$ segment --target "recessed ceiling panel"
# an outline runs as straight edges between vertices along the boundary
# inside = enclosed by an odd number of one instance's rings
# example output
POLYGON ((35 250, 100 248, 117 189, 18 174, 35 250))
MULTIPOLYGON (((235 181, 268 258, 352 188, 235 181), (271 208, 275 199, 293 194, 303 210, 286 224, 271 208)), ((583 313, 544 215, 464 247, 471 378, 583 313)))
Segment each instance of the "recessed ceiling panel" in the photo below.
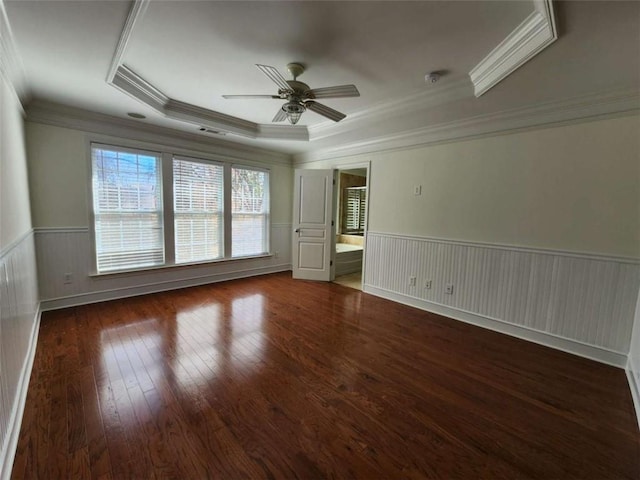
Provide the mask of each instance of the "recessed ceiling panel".
MULTIPOLYGON (((289 80, 286 64, 294 61, 304 63, 308 70, 298 79, 314 88, 355 83, 361 94, 361 98, 327 99, 326 105, 348 114, 367 109, 375 103, 401 98, 425 89, 424 76, 430 70, 446 69, 451 77, 462 77, 533 10, 530 2, 262 2, 152 2, 133 34, 124 60, 127 66, 172 98, 258 123, 270 123, 282 102, 278 100, 225 100, 222 94, 277 94, 277 87, 255 67, 256 62, 274 66, 289 80)), ((311 125, 326 121, 323 117, 308 111, 302 117, 300 124, 311 125)))

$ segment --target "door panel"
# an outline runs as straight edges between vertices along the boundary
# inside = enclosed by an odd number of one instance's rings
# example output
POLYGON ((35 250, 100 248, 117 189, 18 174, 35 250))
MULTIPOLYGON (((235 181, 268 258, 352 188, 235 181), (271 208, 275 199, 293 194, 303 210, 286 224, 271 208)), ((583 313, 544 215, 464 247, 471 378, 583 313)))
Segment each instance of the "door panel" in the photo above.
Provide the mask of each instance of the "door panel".
POLYGON ((292 245, 293 249, 292 268, 294 278, 313 280, 329 281, 333 280, 334 272, 333 262, 335 255, 335 226, 333 221, 335 204, 334 197, 335 170, 295 170, 294 200, 294 228, 292 245))
POLYGON ((320 270, 324 268, 324 260, 325 256, 324 245, 319 243, 302 243, 301 241, 299 249, 299 268, 304 269, 311 269, 320 270))

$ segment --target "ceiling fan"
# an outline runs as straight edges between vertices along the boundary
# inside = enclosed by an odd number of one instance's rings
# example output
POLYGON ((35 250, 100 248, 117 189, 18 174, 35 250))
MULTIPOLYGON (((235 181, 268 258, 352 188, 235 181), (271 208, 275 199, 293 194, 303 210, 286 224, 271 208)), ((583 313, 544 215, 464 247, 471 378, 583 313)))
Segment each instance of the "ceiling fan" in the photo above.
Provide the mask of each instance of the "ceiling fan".
POLYGON ((305 67, 298 63, 288 63, 287 68, 293 77, 293 80, 286 80, 276 68, 267 65, 255 64, 261 71, 278 86, 278 95, 222 95, 226 99, 257 99, 262 98, 283 99, 288 101, 278 110, 272 121, 279 122, 287 119, 293 126, 299 121, 300 117, 307 109, 319 114, 336 122, 341 120, 347 116, 336 110, 314 101, 319 98, 360 97, 359 90, 353 85, 345 85, 312 89, 305 83, 297 81, 297 77, 304 73, 305 67))

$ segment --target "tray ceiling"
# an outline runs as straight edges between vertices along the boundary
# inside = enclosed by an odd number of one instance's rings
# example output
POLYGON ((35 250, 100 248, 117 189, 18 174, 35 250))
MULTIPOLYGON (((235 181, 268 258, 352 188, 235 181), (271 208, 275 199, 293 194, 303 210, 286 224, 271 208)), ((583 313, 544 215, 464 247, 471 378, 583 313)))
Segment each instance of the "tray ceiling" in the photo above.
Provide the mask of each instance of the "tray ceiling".
POLYGON ((547 102, 560 102, 572 97, 623 88, 637 88, 640 83, 640 4, 636 2, 554 2, 560 39, 479 99, 475 97, 468 73, 535 10, 534 1, 414 2, 259 2, 150 1, 129 32, 125 27, 133 3, 116 1, 3 1, 18 53, 24 64, 27 90, 36 102, 52 102, 124 118, 131 111, 148 116, 143 122, 195 133, 199 125, 152 108, 106 83, 122 32, 129 34, 119 62, 174 102, 232 117, 272 130, 270 121, 282 102, 278 100, 224 100, 222 94, 274 94, 275 86, 253 65, 259 63, 276 66, 287 79, 286 63, 298 60, 308 68, 300 79, 313 88, 354 83, 362 97, 322 100, 327 105, 346 113, 348 118, 336 124, 308 111, 299 122, 308 134, 309 141, 256 138, 230 133, 223 138, 292 154, 343 145, 394 134, 547 102), (437 84, 426 84, 424 75, 435 70, 447 72, 437 84))

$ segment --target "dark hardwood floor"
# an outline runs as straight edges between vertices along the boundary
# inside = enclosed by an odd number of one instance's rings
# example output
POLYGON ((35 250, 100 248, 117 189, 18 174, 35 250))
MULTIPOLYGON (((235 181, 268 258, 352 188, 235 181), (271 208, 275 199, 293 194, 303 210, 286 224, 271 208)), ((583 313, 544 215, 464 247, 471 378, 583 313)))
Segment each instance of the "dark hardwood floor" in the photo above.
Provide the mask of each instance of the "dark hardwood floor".
POLYGON ((519 478, 640 479, 640 438, 624 370, 611 367, 374 297, 340 285, 291 280, 289 273, 266 276, 44 313, 13 472, 16 479, 241 478, 383 478, 512 479, 519 478))

